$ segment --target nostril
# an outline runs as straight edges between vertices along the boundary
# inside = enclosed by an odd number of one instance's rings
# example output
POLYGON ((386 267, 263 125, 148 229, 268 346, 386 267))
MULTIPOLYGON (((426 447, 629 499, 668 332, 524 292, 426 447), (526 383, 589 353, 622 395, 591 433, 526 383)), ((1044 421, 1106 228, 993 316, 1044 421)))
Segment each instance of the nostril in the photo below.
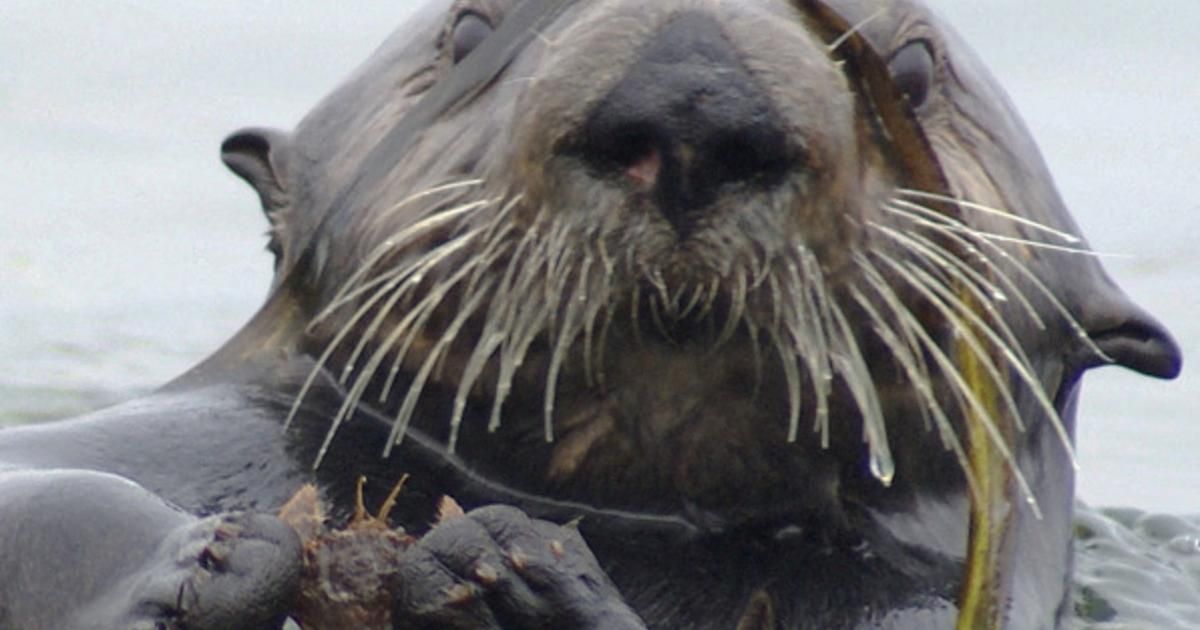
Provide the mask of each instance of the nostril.
POLYGON ((647 152, 630 163, 625 170, 626 177, 641 189, 645 191, 649 191, 656 187, 663 167, 663 156, 657 148, 650 148, 647 152))
POLYGON ((703 153, 709 158, 709 163, 703 166, 710 174, 708 178, 710 185, 719 186, 724 184, 742 182, 771 186, 782 180, 790 168, 786 150, 782 143, 774 138, 758 137, 754 134, 727 134, 712 141, 703 153))
POLYGON ((603 125, 596 125, 590 131, 588 140, 583 152, 586 159, 598 170, 611 173, 622 172, 640 163, 658 151, 655 135, 649 125, 632 125, 616 128, 603 125))

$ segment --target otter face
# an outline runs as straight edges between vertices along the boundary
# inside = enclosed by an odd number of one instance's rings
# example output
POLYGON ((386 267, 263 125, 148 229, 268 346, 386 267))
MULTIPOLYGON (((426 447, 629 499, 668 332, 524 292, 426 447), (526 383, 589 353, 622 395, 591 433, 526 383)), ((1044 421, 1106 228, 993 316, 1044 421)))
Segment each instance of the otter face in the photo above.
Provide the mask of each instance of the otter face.
POLYGON ((311 320, 301 346, 346 386, 347 400, 331 431, 360 404, 376 407, 395 418, 392 445, 412 429, 439 440, 482 473, 536 492, 628 509, 713 514, 732 521, 776 510, 842 517, 846 502, 864 502, 888 488, 898 497, 917 488, 975 489, 968 458, 973 417, 1029 497, 1034 495, 1018 467, 1018 433, 1043 424, 1058 432, 1068 459, 1070 429, 1061 412, 1082 369, 1112 360, 1164 376, 1178 369, 1177 352, 1164 331, 1125 301, 1085 249, 1026 134, 991 81, 925 11, 908 3, 679 0, 564 3, 462 0, 432 3, 301 125, 282 159, 254 132, 229 145, 227 160, 273 204, 281 253, 280 292, 303 293, 311 320))

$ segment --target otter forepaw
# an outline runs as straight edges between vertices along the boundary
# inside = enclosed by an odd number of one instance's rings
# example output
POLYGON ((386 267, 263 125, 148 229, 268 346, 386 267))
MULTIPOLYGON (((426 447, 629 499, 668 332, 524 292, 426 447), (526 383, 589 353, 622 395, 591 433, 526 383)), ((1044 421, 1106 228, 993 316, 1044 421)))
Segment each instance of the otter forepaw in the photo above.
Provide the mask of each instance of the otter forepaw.
POLYGON ((254 513, 235 513, 210 517, 177 529, 164 540, 154 557, 141 572, 127 583, 125 596, 118 599, 128 603, 127 612, 115 611, 121 627, 139 630, 198 629, 260 629, 281 627, 298 587, 302 562, 300 542, 293 530, 273 516, 254 513))
POLYGON ((575 528, 532 519, 515 508, 491 505, 442 522, 405 553, 394 590, 398 595, 393 614, 395 628, 486 628, 499 629, 548 628, 641 629, 646 627, 631 609, 627 606, 575 528))

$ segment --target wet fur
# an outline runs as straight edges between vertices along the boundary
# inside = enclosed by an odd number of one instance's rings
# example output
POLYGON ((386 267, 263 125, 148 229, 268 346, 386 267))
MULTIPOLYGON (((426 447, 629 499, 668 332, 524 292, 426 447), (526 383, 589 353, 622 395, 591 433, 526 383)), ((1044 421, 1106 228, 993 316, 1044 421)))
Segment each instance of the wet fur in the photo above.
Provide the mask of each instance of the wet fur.
MULTIPOLYGON (((818 17, 825 3, 775 0, 580 1, 537 33, 498 76, 442 112, 395 155, 382 142, 430 92, 460 76, 450 52, 455 12, 472 9, 498 23, 515 0, 433 0, 289 134, 249 128, 223 144, 224 162, 255 187, 270 220, 277 270, 271 296, 252 321, 212 357, 151 396, 74 421, 5 431, 0 438, 0 492, 24 492, 23 470, 75 469, 96 483, 131 480, 185 510, 158 530, 206 513, 275 509, 303 484, 314 481, 337 515, 352 511, 358 476, 368 475, 367 502, 411 472, 394 514, 412 532, 428 528, 441 495, 452 494, 468 508, 506 502, 536 517, 575 524, 627 601, 651 627, 733 627, 738 621, 788 627, 947 627, 956 623, 973 508, 996 483, 976 475, 971 449, 982 441, 995 451, 1002 490, 997 517, 1008 537, 983 565, 1011 627, 1051 627, 1064 611, 1071 539, 1073 410, 1083 370, 1112 362, 1165 378, 1179 371, 1179 352, 1167 333, 1114 287, 1066 212, 1034 145, 997 85, 951 32, 914 2, 831 1, 841 30, 818 17), (749 174, 715 189, 681 232, 647 190, 662 176, 654 149, 605 170, 581 129, 679 13, 714 21, 753 84, 787 134, 768 182, 749 174), (922 106, 908 109, 885 77, 861 79, 863 46, 883 60, 912 40, 925 40, 933 53, 932 91, 922 106)), ((113 573, 102 559, 130 551, 68 521, 63 526, 93 553, 65 576, 89 581, 113 573)), ((0 549, 58 560, 56 539, 32 549, 0 518, 0 549)), ((130 499, 101 504, 127 521, 147 511, 130 499)), ((60 612, 35 598, 29 607, 50 620, 60 612)), ((73 511, 42 501, 48 519, 73 511)))

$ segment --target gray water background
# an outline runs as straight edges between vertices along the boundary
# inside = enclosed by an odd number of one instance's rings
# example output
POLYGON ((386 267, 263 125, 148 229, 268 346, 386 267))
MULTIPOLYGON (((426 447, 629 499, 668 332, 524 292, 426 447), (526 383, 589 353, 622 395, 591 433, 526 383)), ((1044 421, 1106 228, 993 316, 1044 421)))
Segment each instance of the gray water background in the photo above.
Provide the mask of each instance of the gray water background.
MULTIPOLYGON (((265 223, 252 192, 221 167, 216 150, 224 135, 245 124, 289 128, 397 25, 411 4, 402 0, 363 0, 338 4, 321 0, 172 2, 161 0, 3 0, 0 4, 0 425, 64 416, 117 401, 158 385, 200 359, 236 330, 262 301, 270 278, 270 257, 263 251, 265 223)), ((933 3, 977 50, 1012 96, 1041 145, 1070 208, 1120 284, 1175 333, 1190 361, 1200 357, 1200 1, 998 0, 987 2, 938 0, 933 3)), ((1080 493, 1089 503, 1184 515, 1200 514, 1200 375, 1188 365, 1181 379, 1167 384, 1109 368, 1087 377, 1079 423, 1080 493)), ((1142 513, 1125 509, 1097 522, 1098 530, 1124 521, 1135 532, 1092 559, 1102 563, 1118 555, 1181 567, 1182 587, 1200 585, 1200 564, 1188 546, 1194 520, 1164 534, 1147 532, 1142 513)))

